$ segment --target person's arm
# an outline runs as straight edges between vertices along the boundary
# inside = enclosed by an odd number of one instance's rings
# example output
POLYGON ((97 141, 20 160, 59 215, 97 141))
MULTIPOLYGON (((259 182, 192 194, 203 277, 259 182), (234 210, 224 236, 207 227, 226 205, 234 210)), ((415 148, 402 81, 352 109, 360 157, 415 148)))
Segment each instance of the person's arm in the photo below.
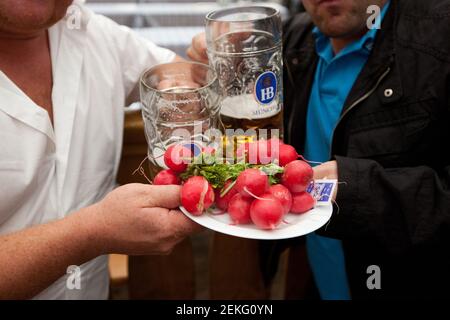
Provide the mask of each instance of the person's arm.
POLYGON ((68 266, 73 265, 80 265, 102 253, 95 238, 94 226, 90 227, 89 223, 94 209, 90 207, 82 210, 62 220, 34 227, 8 235, 0 236, 0 299, 20 299, 29 298, 35 295, 65 273, 68 266))
POLYGON ((385 169, 375 161, 366 159, 355 159, 337 156, 335 160, 314 168, 315 179, 324 177, 333 178, 338 178, 341 183, 338 187, 336 202, 340 210, 334 213, 328 225, 322 230, 323 234, 341 239, 373 239, 392 253, 407 250, 414 246, 431 246, 437 244, 450 243, 450 166, 445 167, 439 175, 432 168, 424 166, 418 167, 385 169))
POLYGON ((66 273, 67 266, 79 265, 99 255, 110 253, 120 253, 136 255, 143 254, 166 254, 187 235, 200 228, 180 212, 172 209, 179 207, 179 186, 155 186, 136 184, 130 184, 118 188, 110 193, 99 203, 80 210, 61 220, 23 230, 12 234, 0 236, 0 299, 14 299, 31 298, 66 273))

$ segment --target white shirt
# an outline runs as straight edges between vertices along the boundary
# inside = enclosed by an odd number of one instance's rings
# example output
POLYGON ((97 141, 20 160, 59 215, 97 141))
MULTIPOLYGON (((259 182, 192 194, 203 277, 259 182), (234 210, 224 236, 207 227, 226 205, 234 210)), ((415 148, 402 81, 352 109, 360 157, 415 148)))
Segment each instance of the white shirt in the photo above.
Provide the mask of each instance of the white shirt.
MULTIPOLYGON (((106 18, 95 14, 87 9, 79 2, 75 1, 81 17, 80 29, 70 29, 69 15, 48 30, 53 72, 53 84, 52 97, 54 117, 54 128, 47 112, 36 104, 0 70, 0 234, 4 234, 65 217, 70 213, 99 201, 114 187, 121 152, 125 99, 136 85, 143 70, 157 63, 169 62, 175 57, 174 53, 138 37, 128 28, 121 26, 106 18)), ((66 285, 67 274, 36 297, 42 299, 102 299, 108 296, 108 279, 107 256, 101 256, 81 266, 81 290, 69 290, 66 285)))

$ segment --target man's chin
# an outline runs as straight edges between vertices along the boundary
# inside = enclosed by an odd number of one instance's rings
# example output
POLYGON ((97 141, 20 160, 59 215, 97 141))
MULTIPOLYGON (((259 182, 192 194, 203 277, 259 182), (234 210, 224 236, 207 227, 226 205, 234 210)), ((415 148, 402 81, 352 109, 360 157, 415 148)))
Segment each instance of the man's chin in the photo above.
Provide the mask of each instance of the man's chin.
POLYGON ((66 11, 68 6, 72 1, 70 0, 58 0, 59 2, 55 2, 56 0, 42 0, 38 1, 24 0, 7 0, 0 2, 0 32, 4 34, 9 33, 12 35, 17 34, 18 36, 23 35, 39 33, 45 30, 64 17, 66 11))
POLYGON ((358 34, 360 32, 355 32, 355 30, 359 30, 361 26, 350 25, 348 20, 344 21, 341 17, 333 19, 333 18, 328 19, 326 24, 322 24, 318 26, 321 32, 328 37, 333 38, 344 38, 350 36, 354 34, 358 34))
POLYGON ((4 37, 11 36, 9 37, 21 38, 32 37, 43 32, 56 23, 63 17, 57 17, 53 16, 47 17, 35 17, 25 17, 22 19, 9 19, 9 21, 0 21, 0 34, 4 37))

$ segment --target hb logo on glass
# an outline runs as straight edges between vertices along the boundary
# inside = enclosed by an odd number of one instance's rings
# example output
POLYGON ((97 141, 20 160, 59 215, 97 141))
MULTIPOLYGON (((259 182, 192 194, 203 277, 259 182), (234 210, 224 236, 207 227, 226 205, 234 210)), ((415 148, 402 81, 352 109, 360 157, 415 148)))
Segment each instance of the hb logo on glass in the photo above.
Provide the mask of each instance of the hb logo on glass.
POLYGON ((268 71, 261 74, 257 79, 255 85, 255 91, 254 89, 256 100, 261 104, 268 104, 272 102, 276 96, 277 90, 277 79, 275 73, 268 71))

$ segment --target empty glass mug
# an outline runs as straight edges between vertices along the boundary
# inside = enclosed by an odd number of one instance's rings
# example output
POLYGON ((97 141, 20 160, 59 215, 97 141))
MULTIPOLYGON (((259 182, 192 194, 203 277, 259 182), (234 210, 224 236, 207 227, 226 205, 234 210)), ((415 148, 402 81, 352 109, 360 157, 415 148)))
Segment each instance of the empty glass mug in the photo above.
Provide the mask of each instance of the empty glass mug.
POLYGON ((221 119, 225 128, 246 130, 251 129, 279 129, 278 135, 282 136, 283 122, 282 47, 282 24, 279 11, 270 7, 252 6, 223 9, 209 13, 206 17, 206 33, 208 58, 218 77, 222 99, 221 106, 221 119))
POLYGON ((218 82, 215 71, 209 66, 193 62, 175 62, 155 66, 142 74, 140 84, 140 91, 145 132, 148 145, 148 157, 150 161, 150 172, 152 179, 162 169, 167 168, 163 157, 164 153, 169 146, 175 144, 180 144, 187 147, 196 155, 200 153, 204 144, 208 142, 209 137, 205 136, 205 132, 218 127, 220 103, 220 97, 218 93, 218 82))

